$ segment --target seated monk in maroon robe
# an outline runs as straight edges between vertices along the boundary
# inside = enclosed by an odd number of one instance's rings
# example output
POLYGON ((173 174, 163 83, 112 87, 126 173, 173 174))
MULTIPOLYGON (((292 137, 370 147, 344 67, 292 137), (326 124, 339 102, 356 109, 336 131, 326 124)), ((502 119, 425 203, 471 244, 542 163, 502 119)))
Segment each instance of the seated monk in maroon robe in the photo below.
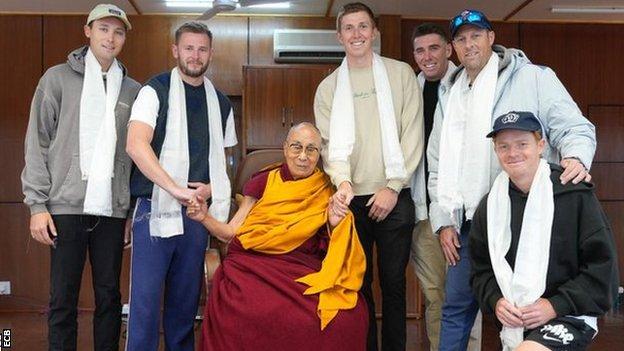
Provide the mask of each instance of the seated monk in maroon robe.
POLYGON ((357 236, 351 212, 342 212, 331 200, 333 188, 327 176, 316 167, 322 140, 317 128, 308 123, 302 123, 290 129, 284 145, 285 164, 256 174, 243 188, 244 198, 239 209, 228 224, 220 223, 209 214, 203 199, 188 209, 189 217, 202 222, 212 234, 224 241, 230 241, 229 252, 214 275, 213 284, 207 299, 202 330, 202 350, 230 350, 365 350, 368 326, 367 304, 358 296, 365 269, 365 256, 357 236))

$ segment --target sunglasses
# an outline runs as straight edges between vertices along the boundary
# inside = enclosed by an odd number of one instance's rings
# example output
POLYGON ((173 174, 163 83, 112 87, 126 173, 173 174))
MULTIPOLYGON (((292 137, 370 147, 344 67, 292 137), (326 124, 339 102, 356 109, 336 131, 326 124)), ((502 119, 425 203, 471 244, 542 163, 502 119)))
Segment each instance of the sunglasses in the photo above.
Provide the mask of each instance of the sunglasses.
POLYGON ((482 13, 469 11, 468 13, 463 13, 455 17, 452 22, 453 27, 457 27, 463 24, 470 23, 488 23, 488 21, 482 13))

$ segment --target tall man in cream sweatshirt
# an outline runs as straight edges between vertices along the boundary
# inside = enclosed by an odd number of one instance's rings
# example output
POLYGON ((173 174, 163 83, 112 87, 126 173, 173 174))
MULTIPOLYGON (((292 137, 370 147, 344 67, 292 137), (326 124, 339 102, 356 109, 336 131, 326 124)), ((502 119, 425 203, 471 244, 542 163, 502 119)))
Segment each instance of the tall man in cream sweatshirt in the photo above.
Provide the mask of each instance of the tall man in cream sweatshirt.
POLYGON ((382 293, 382 350, 405 350, 406 312, 405 271, 409 258, 412 232, 415 221, 415 210, 408 183, 421 158, 424 143, 423 128, 422 95, 413 71, 409 65, 374 54, 372 44, 378 34, 372 11, 362 3, 345 4, 337 18, 337 37, 346 50, 346 57, 341 66, 321 83, 317 89, 314 106, 316 123, 321 132, 323 143, 322 153, 324 169, 338 189, 333 198, 339 205, 337 210, 343 212, 350 210, 355 214, 358 235, 367 256, 367 268, 362 289, 369 308, 368 350, 377 350, 377 336, 372 286, 372 259, 373 245, 377 247, 379 276, 382 293))

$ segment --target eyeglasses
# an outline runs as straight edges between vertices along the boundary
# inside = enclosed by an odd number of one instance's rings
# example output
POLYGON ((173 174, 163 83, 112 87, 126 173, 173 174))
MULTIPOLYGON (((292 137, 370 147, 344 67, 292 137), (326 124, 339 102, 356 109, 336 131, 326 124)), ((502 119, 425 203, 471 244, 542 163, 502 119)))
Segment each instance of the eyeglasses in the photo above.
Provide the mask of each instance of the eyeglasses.
POLYGON ((295 155, 299 155, 303 152, 305 152, 305 155, 309 157, 314 157, 318 155, 320 150, 316 147, 312 146, 306 146, 305 148, 299 143, 293 143, 288 145, 288 151, 295 155))

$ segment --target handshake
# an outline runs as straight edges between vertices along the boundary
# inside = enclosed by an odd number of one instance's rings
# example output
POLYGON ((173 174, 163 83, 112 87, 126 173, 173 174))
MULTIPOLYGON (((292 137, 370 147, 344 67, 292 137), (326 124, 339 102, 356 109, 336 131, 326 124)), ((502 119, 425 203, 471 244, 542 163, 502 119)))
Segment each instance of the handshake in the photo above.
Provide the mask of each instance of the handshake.
POLYGON ((192 219, 200 222, 204 219, 208 212, 206 201, 211 197, 211 185, 198 182, 189 182, 187 188, 177 187, 173 189, 170 193, 181 205, 187 207, 187 215, 192 219))

